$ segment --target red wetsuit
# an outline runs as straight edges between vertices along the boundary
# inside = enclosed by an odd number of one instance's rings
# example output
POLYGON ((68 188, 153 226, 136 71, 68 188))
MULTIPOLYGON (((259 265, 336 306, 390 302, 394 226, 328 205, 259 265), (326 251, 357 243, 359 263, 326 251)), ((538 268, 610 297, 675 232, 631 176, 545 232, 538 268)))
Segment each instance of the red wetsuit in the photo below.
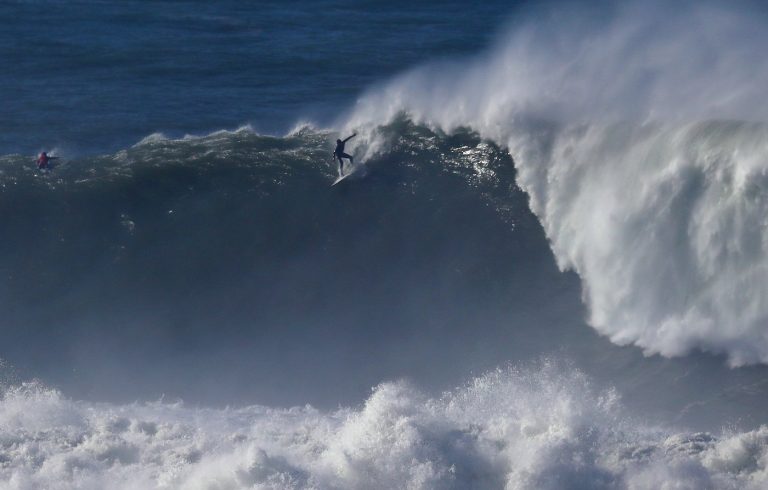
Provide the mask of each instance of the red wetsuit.
POLYGON ((44 151, 43 154, 42 152, 37 160, 37 164, 39 169, 44 169, 48 168, 48 166, 50 159, 44 151))

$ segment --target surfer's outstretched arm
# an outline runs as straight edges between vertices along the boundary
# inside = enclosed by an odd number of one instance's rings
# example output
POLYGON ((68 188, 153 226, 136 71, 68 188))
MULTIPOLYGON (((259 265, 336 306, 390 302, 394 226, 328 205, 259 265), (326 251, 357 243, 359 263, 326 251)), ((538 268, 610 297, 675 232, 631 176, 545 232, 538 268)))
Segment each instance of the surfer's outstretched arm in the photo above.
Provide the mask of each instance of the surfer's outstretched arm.
POLYGON ((345 143, 349 140, 356 136, 356 133, 353 134, 342 141, 345 143))

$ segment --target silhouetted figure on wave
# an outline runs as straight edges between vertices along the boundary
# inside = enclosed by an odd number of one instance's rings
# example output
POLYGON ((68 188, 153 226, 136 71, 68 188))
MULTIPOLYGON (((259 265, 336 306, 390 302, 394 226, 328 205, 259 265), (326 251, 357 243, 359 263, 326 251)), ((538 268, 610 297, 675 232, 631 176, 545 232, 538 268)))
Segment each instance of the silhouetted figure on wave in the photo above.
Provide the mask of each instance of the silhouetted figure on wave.
POLYGON ((337 145, 335 150, 333 154, 335 158, 337 158, 339 162, 339 176, 343 175, 343 158, 346 158, 350 160, 350 165, 353 164, 353 157, 350 155, 344 152, 345 144, 347 141, 356 136, 356 132, 350 136, 343 140, 337 138, 337 145))

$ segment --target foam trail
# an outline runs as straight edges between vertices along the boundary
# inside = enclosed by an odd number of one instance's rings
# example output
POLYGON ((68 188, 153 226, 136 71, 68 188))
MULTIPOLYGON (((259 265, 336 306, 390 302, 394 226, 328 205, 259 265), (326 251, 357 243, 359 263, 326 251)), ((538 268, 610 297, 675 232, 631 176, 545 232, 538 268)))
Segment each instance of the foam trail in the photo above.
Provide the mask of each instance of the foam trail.
POLYGON ((576 270, 582 279, 590 324, 619 344, 635 343, 649 353, 680 356, 695 348, 725 354, 733 365, 768 361, 768 257, 766 253, 768 194, 768 100, 764 95, 768 74, 760 49, 768 40, 768 21, 763 13, 711 4, 683 3, 671 11, 665 3, 620 6, 609 13, 558 10, 547 17, 538 11, 532 24, 518 23, 492 50, 469 62, 432 64, 405 74, 363 96, 347 125, 366 132, 368 154, 385 151, 389 142, 373 128, 404 113, 416 121, 449 132, 464 125, 508 148, 518 167, 518 182, 529 195, 531 208, 541 220, 561 268, 576 270))
POLYGON ((329 488, 389 489, 394 488, 435 489, 505 488, 509 489, 654 488, 764 488, 768 480, 768 428, 722 435, 675 433, 640 426, 625 418, 615 392, 596 392, 583 375, 546 361, 529 369, 506 368, 491 372, 438 398, 430 398, 403 381, 379 385, 362 407, 323 413, 310 407, 280 410, 256 406, 236 409, 203 409, 159 402, 121 406, 72 401, 34 382, 8 389, 0 402, 0 480, 7 489, 92 489, 329 488))

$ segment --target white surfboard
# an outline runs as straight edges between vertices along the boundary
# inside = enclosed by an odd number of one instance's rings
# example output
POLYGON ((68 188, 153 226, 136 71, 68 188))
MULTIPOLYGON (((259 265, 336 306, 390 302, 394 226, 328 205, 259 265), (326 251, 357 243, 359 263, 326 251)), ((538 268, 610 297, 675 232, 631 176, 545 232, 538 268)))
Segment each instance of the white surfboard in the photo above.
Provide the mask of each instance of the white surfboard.
POLYGON ((348 173, 340 176, 335 180, 331 186, 334 186, 348 177, 352 173, 348 173))
POLYGON ((331 186, 334 186, 348 177, 356 173, 362 166, 361 164, 356 164, 358 165, 353 165, 348 171, 340 176, 335 180, 331 186))

